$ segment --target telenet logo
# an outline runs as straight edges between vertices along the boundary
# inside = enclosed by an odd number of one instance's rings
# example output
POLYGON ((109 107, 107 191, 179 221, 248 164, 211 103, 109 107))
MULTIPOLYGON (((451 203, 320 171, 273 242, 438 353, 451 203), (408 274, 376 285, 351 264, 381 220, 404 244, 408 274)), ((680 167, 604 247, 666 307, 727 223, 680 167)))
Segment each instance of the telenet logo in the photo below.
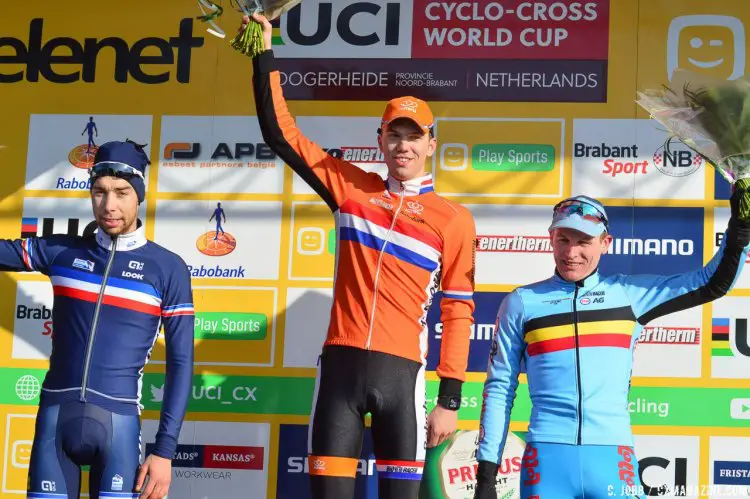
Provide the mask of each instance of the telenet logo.
POLYGON ((742 22, 734 17, 722 15, 687 15, 674 18, 669 26, 667 42, 667 65, 668 77, 671 81, 676 68, 705 74, 712 77, 733 80, 743 76, 746 68, 745 30, 742 22))

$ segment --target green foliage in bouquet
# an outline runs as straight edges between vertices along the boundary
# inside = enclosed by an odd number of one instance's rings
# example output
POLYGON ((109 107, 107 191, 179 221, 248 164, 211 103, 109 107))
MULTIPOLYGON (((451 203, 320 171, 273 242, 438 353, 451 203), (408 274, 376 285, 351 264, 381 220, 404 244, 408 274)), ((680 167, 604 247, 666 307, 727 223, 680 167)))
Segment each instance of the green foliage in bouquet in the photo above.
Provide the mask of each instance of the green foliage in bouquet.
MULTIPOLYGON (((275 19, 301 2, 301 0, 229 0, 232 7, 239 12, 250 17, 254 14, 260 14, 270 21, 275 19)), ((259 54, 267 48, 264 43, 261 24, 251 21, 246 28, 237 34, 230 42, 230 46, 235 50, 251 58, 259 54)), ((214 21, 223 14, 223 8, 209 0, 197 0, 203 15, 196 18, 201 21, 210 25, 209 32, 223 39, 225 34, 214 21)))
MULTIPOLYGON (((302 0, 230 0, 233 6, 237 4, 238 10, 249 16, 255 13, 263 15, 270 21, 275 19, 298 4, 302 0)), ((252 58, 259 54, 266 49, 263 38, 262 31, 262 27, 257 23, 251 21, 247 28, 232 39, 231 44, 232 48, 245 55, 252 58)))
POLYGON ((651 117, 664 126, 672 135, 665 146, 668 150, 669 142, 676 138, 692 149, 717 169, 726 180, 733 184, 735 189, 740 191, 740 219, 750 219, 750 81, 743 79, 730 81, 710 79, 704 76, 678 69, 674 75, 671 85, 659 90, 639 91, 637 103, 650 113, 651 117))
POLYGON ((253 21, 251 21, 244 30, 237 35, 231 40, 230 44, 233 49, 251 58, 252 58, 264 51, 265 49, 263 38, 261 25, 253 21))

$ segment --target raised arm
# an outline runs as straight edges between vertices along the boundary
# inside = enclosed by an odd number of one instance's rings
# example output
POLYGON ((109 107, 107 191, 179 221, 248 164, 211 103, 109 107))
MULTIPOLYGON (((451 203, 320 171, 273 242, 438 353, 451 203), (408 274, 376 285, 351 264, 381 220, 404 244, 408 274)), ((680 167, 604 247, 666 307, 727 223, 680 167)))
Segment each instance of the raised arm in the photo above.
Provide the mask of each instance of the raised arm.
POLYGON ((718 299, 725 295, 732 289, 746 262, 750 248, 750 219, 739 219, 739 204, 742 196, 750 201, 750 191, 738 190, 733 193, 730 203, 731 216, 721 244, 715 255, 703 268, 690 272, 668 276, 650 275, 636 275, 623 277, 623 283, 630 299, 631 305, 639 323, 644 325, 661 316, 703 304, 718 299))
MULTIPOLYGON (((328 205, 335 212, 343 202, 349 185, 365 181, 368 174, 349 162, 334 158, 302 134, 289 111, 282 91, 280 74, 277 70, 273 51, 269 48, 253 59, 253 82, 256 110, 260 127, 264 140, 272 150, 304 180, 328 205)), ((266 47, 271 47, 271 26, 266 22, 263 26, 266 47)))

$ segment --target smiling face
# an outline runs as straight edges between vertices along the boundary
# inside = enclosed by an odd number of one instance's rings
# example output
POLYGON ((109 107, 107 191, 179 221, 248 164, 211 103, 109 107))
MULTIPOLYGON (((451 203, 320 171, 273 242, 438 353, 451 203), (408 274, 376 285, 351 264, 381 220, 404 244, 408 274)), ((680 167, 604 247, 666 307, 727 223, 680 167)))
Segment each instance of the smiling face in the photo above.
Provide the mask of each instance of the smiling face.
POLYGON ((715 26, 698 25, 685 27, 680 34, 679 47, 679 67, 692 71, 706 73, 716 77, 724 79, 729 77, 733 71, 735 57, 741 56, 743 54, 735 54, 734 32, 729 28, 724 26, 715 26))
POLYGON ((323 248, 323 240, 325 235, 323 229, 307 227, 300 230, 298 235, 300 252, 304 254, 321 253, 323 248))
POLYGON ((20 468, 28 468, 29 466, 32 446, 32 441, 20 440, 13 443, 12 456, 13 466, 20 468))
POLYGON ((398 180, 406 181, 425 175, 426 160, 434 154, 436 147, 436 139, 432 138, 429 133, 425 133, 416 123, 408 119, 397 119, 387 125, 382 131, 382 135, 378 135, 378 143, 384 155, 389 174, 398 180))
POLYGON ((601 237, 593 237, 576 230, 564 228, 552 230, 551 235, 554 259, 558 273, 567 281, 576 282, 590 275, 598 266, 601 256, 607 252, 613 238, 607 234, 601 237))
POLYGON ((464 144, 453 143, 451 144, 444 144, 441 148, 441 167, 448 169, 463 169, 466 165, 468 153, 468 147, 464 144))

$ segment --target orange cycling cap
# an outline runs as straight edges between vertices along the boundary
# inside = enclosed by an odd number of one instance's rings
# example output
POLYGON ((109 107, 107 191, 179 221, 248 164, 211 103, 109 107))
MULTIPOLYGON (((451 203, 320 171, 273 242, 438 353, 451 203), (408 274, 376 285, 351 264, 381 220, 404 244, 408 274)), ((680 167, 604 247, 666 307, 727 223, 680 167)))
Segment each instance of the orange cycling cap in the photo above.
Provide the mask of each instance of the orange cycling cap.
POLYGON ((434 117, 429 107, 425 101, 411 96, 406 96, 391 99, 387 105, 382 118, 382 125, 386 125, 396 119, 401 118, 409 119, 413 121, 426 132, 433 126, 434 121, 434 117))

